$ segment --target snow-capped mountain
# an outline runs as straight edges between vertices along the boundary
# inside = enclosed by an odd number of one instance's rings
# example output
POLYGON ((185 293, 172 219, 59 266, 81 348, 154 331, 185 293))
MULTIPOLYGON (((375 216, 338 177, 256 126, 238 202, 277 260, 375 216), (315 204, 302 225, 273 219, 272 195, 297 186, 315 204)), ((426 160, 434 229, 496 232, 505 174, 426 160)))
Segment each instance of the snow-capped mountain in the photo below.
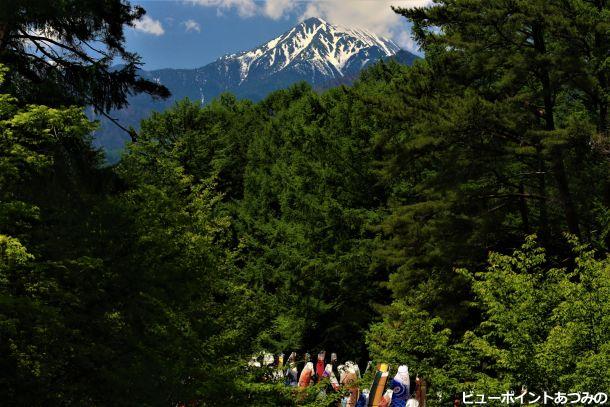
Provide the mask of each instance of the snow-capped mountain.
MULTIPOLYGON (((203 89, 218 84, 240 96, 255 99, 260 99, 270 92, 299 81, 307 81, 315 87, 323 87, 350 82, 365 67, 382 59, 396 55, 401 50, 395 43, 362 29, 354 29, 333 25, 319 18, 309 18, 285 33, 252 50, 225 56, 210 64, 197 70, 203 89)), ((205 91, 201 98, 208 100, 210 95, 205 91)))
POLYGON ((290 70, 303 75, 311 77, 312 82, 321 79, 344 77, 359 71, 370 62, 395 55, 400 49, 395 43, 364 30, 347 28, 333 25, 319 18, 309 18, 286 33, 253 50, 226 56, 220 59, 219 63, 239 64, 240 83, 252 79, 258 79, 276 74, 280 72, 290 70))
MULTIPOLYGON (((252 50, 224 56, 205 66, 195 69, 165 69, 153 71, 141 71, 140 75, 165 85, 172 93, 172 97, 165 101, 153 101, 147 94, 131 97, 129 107, 111 114, 125 125, 137 127, 141 119, 149 115, 152 110, 161 111, 175 102, 186 97, 206 103, 224 92, 232 92, 239 97, 261 100, 271 91, 283 88, 300 81, 305 81, 320 89, 352 82, 362 69, 383 59, 395 58, 401 62, 409 64, 418 57, 399 48, 394 42, 363 29, 343 27, 331 24, 319 18, 310 18, 300 23, 285 33, 252 50)), ((102 119, 102 127, 96 134, 97 143, 109 150, 122 148, 126 135, 108 122, 102 119)))

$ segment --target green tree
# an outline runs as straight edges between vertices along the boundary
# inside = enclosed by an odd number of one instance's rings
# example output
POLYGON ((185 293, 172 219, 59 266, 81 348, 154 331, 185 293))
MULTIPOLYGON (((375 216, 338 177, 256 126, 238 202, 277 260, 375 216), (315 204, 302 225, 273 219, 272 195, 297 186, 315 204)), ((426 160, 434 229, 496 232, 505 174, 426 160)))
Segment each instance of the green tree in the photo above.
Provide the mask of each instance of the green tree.
MULTIPOLYGON (((516 136, 520 144, 535 148, 541 164, 537 172, 552 174, 557 198, 561 203, 565 225, 572 234, 580 236, 583 223, 574 190, 577 183, 570 180, 575 168, 586 162, 583 155, 571 155, 577 145, 592 139, 592 133, 584 135, 589 139, 583 140, 563 125, 573 111, 560 111, 566 98, 577 107, 580 100, 587 108, 582 110, 603 134, 607 132, 608 67, 606 62, 608 54, 607 27, 609 8, 605 1, 543 1, 487 2, 482 5, 467 1, 441 1, 430 7, 396 10, 413 22, 417 40, 428 50, 446 49, 443 53, 451 61, 456 79, 483 98, 495 103, 510 102, 531 123, 525 132, 513 133, 506 136, 516 136)), ((541 176, 538 189, 545 200, 549 197, 549 180, 541 176)), ((543 219, 541 237, 545 238, 548 220, 543 219)))
POLYGON ((133 175, 145 158, 134 152, 119 169, 103 168, 100 154, 91 147, 90 133, 94 126, 78 107, 58 109, 35 104, 21 108, 18 100, 7 95, 0 96, 0 220, 0 365, 2 369, 0 388, 6 405, 166 405, 204 397, 211 402, 238 392, 232 388, 242 357, 253 349, 243 338, 253 337, 260 330, 257 300, 251 290, 231 277, 230 253, 226 249, 228 219, 217 209, 222 200, 210 178, 200 179, 195 185, 176 163, 159 154, 155 159, 159 177, 141 178, 133 175))
POLYGON ((387 276, 370 268, 375 235, 368 226, 378 221, 383 188, 375 185, 375 174, 371 164, 374 157, 369 123, 361 117, 374 109, 368 105, 367 90, 336 89, 320 96, 303 83, 273 94, 258 104, 237 100, 229 95, 224 95, 204 108, 186 101, 143 122, 140 140, 131 147, 121 166, 126 178, 131 177, 135 184, 150 183, 176 193, 182 188, 200 185, 207 180, 213 180, 214 188, 222 197, 219 211, 230 218, 228 247, 233 280, 249 287, 257 294, 260 319, 259 332, 254 337, 257 348, 275 351, 325 348, 339 352, 345 357, 366 359, 363 336, 374 313, 373 304, 387 301, 387 292, 379 284, 387 276))
POLYGON ((0 12, 0 63, 10 68, 9 80, 3 85, 22 102, 30 102, 53 106, 70 105, 93 106, 98 112, 106 114, 112 109, 126 106, 128 95, 143 92, 162 97, 169 97, 169 91, 163 86, 138 77, 137 70, 140 64, 139 56, 125 49, 124 26, 131 26, 145 14, 144 9, 122 0, 90 1, 57 0, 53 2, 10 0, 5 3, 0 12), (118 59, 122 62, 120 66, 113 66, 118 59))
POLYGON ((395 10, 413 22, 415 37, 426 52, 426 59, 387 80, 388 96, 375 98, 387 118, 374 130, 380 179, 392 193, 388 198, 388 213, 378 227, 384 238, 378 252, 380 263, 392 272, 390 282, 395 298, 415 297, 420 308, 440 317, 457 336, 478 320, 478 311, 470 305, 472 294, 463 276, 453 271, 457 268, 482 269, 488 252, 513 249, 527 234, 536 233, 553 258, 567 250, 561 234, 568 231, 601 248, 607 247, 606 219, 609 206, 606 196, 608 169, 605 150, 598 141, 603 138, 603 104, 595 101, 608 92, 602 83, 608 72, 599 58, 588 57, 585 50, 590 46, 592 54, 604 54, 605 46, 594 40, 607 34, 603 28, 608 8, 605 3, 571 2, 564 8, 560 2, 504 2, 438 1, 427 7, 395 10), (571 18, 572 12, 579 16, 578 22, 571 18))
POLYGON ((487 269, 473 275, 464 269, 460 271, 470 280, 477 304, 483 312, 482 320, 475 328, 467 331, 456 340, 439 318, 432 318, 416 306, 409 306, 409 299, 393 303, 382 322, 374 325, 369 334, 368 340, 373 357, 400 363, 409 363, 413 371, 427 378, 429 383, 431 405, 444 405, 452 395, 464 391, 479 394, 501 394, 511 390, 519 394, 523 386, 536 394, 561 392, 601 392, 607 386, 608 376, 607 364, 609 340, 607 322, 604 318, 610 281, 610 265, 607 259, 595 259, 595 252, 571 238, 572 253, 569 267, 554 268, 534 236, 530 236, 521 248, 508 255, 491 252, 487 269))
MULTIPOLYGON (((558 282, 571 248, 562 235, 568 231, 598 249, 601 257, 607 248, 607 186, 608 168, 606 140, 607 66, 607 42, 599 41, 607 35, 608 5, 604 2, 573 1, 569 2, 480 2, 458 1, 438 1, 427 7, 395 10, 413 22, 415 37, 426 53, 426 59, 399 73, 385 76, 386 96, 374 98, 387 118, 374 130, 380 179, 390 192, 387 201, 388 211, 377 229, 384 235, 377 251, 379 265, 391 271, 389 286, 393 289, 394 304, 382 309, 384 323, 374 324, 367 339, 373 356, 408 361, 438 384, 437 390, 456 392, 475 382, 480 390, 519 390, 519 386, 559 388, 551 374, 541 352, 558 321, 547 317, 563 303, 570 304, 572 299, 561 297, 558 282), (513 251, 528 234, 535 232, 543 249, 527 248, 532 273, 518 278, 522 284, 542 283, 545 291, 538 297, 532 291, 515 292, 517 283, 512 277, 495 281, 495 292, 487 285, 494 299, 508 297, 509 304, 522 303, 525 308, 505 313, 491 307, 480 282, 473 284, 464 268, 477 275, 499 278, 494 268, 499 259, 490 253, 513 251), (485 268, 487 257, 494 267, 485 268), (524 326, 515 326, 520 317, 524 326)), ((507 262, 526 262, 517 251, 507 262)), ((570 348, 578 355, 584 356, 583 349, 570 348)))

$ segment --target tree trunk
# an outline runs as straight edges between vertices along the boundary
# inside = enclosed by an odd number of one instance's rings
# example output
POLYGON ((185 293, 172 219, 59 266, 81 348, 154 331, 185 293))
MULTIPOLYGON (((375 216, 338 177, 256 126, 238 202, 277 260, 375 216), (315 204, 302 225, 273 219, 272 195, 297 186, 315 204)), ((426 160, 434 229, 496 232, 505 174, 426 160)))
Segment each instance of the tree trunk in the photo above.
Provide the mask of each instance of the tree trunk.
POLYGON ((544 198, 539 201, 540 238, 545 247, 548 242, 548 231, 549 227, 548 222, 546 176, 546 168, 544 160, 542 156, 542 148, 539 142, 536 146, 537 153, 538 189, 539 195, 544 198))
POLYGON ((526 234, 530 233, 529 219, 527 203, 525 196, 525 191, 523 182, 520 182, 519 187, 519 192, 520 196, 519 203, 520 212, 522 220, 523 229, 526 234))
POLYGON ((0 53, 4 52, 6 41, 5 41, 7 30, 8 32, 8 24, 4 23, 5 22, 0 22, 0 53))
MULTIPOLYGON (((551 167, 557 184, 559 195, 564 211, 565 219, 570 233, 576 236, 580 236, 580 231, 577 213, 571 195, 563 158, 562 146, 555 148, 552 153, 551 162, 551 167)), ((550 132, 555 131, 554 116, 554 101, 553 92, 548 69, 546 61, 535 61, 538 65, 538 75, 543 89, 545 129, 550 132)), ((546 48, 544 38, 544 33, 541 24, 534 24, 532 30, 535 50, 542 56, 546 54, 546 48)))
POLYGON ((554 176, 558 186, 560 198, 563 204, 565 217, 570 233, 576 236, 580 236, 580 231, 577 213, 570 193, 561 149, 559 147, 556 151, 552 161, 552 168, 554 176))

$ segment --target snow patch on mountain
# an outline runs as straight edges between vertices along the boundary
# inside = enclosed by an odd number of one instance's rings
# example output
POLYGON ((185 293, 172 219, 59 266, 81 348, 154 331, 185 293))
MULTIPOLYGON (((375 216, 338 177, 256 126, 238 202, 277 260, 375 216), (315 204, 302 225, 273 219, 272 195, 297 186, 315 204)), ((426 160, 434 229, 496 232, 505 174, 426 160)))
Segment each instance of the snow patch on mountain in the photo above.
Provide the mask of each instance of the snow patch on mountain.
POLYGON ((312 69, 323 76, 332 77, 342 77, 346 75, 346 68, 356 63, 356 69, 360 69, 371 60, 371 56, 378 59, 395 55, 400 49, 393 41, 380 37, 373 33, 363 29, 349 28, 331 24, 319 18, 311 18, 304 21, 284 34, 270 41, 255 49, 223 57, 222 61, 228 64, 237 63, 239 67, 239 79, 241 83, 249 79, 253 73, 265 71, 266 75, 273 74, 292 67, 299 71, 312 69))

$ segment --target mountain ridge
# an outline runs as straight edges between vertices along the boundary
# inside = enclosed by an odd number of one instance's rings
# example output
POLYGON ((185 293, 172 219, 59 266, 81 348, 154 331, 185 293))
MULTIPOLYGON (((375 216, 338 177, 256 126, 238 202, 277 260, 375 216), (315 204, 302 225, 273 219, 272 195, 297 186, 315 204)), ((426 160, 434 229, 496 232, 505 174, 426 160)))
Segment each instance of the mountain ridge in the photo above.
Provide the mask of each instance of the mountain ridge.
MULTIPOLYGON (((140 121, 154 111, 162 111, 185 97, 205 104, 225 92, 231 92, 240 97, 258 101, 271 92, 304 80, 317 89, 324 89, 339 85, 352 83, 361 70, 380 60, 395 58, 402 63, 410 64, 418 57, 402 49, 392 41, 360 28, 350 28, 332 24, 320 18, 313 17, 303 21, 289 30, 251 50, 225 55, 206 65, 193 69, 180 69, 166 68, 152 71, 140 70, 140 76, 164 84, 173 94, 168 100, 154 100, 148 95, 131 96, 127 108, 111 112, 111 116, 126 126, 138 127, 140 121)), ((96 145, 106 150, 110 161, 116 161, 116 153, 123 148, 127 135, 105 118, 100 118, 101 127, 94 135, 96 145)))

